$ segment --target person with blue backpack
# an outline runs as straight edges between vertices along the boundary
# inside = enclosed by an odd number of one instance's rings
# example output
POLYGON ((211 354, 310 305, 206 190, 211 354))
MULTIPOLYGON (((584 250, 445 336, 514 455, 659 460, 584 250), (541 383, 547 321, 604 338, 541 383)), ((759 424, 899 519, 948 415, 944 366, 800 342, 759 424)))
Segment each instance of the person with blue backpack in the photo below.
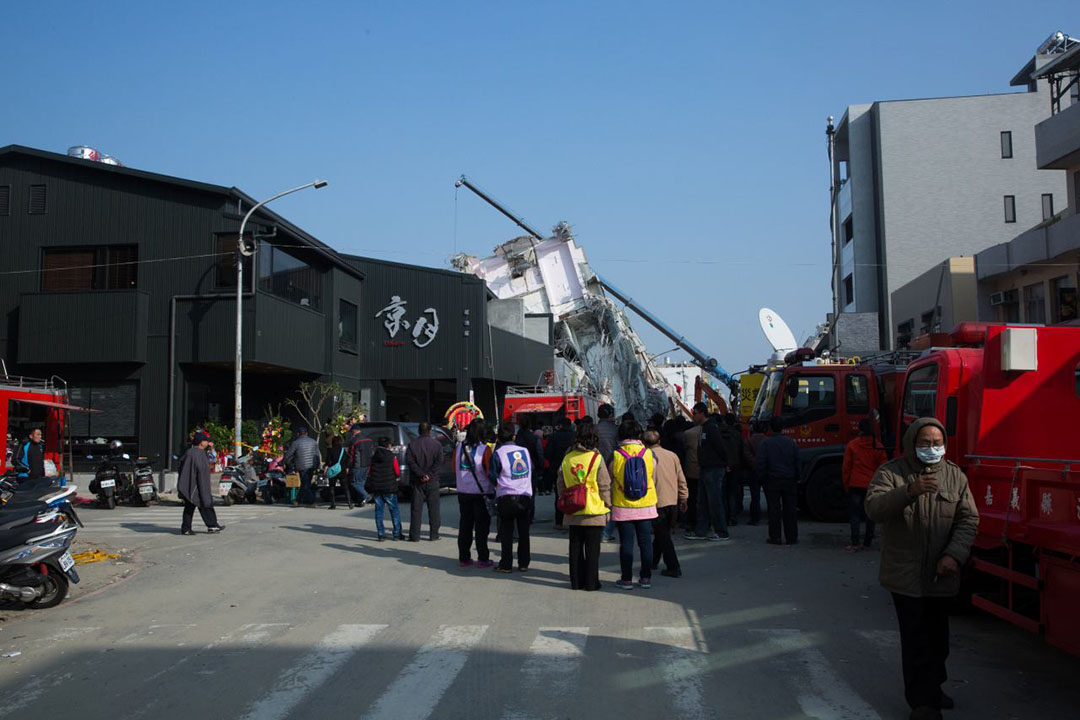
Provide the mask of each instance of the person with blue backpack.
POLYGON ((633 565, 635 540, 640 552, 640 571, 638 585, 644 589, 650 588, 653 553, 652 540, 652 521, 658 517, 655 481, 655 456, 641 441, 642 428, 633 417, 624 417, 618 432, 619 443, 614 452, 611 467, 612 489, 612 516, 619 538, 620 546, 619 550, 621 577, 615 585, 622 590, 633 590, 633 565))

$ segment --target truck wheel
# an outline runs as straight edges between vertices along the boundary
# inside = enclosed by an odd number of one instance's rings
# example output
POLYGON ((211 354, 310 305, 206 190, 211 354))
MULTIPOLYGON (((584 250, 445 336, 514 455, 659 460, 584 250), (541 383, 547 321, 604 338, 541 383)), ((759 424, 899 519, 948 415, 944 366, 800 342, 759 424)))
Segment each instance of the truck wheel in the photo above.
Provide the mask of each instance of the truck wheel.
POLYGON ((840 466, 835 464, 820 466, 811 475, 806 484, 805 493, 806 507, 812 517, 817 520, 824 522, 840 522, 847 519, 847 502, 843 489, 840 466))

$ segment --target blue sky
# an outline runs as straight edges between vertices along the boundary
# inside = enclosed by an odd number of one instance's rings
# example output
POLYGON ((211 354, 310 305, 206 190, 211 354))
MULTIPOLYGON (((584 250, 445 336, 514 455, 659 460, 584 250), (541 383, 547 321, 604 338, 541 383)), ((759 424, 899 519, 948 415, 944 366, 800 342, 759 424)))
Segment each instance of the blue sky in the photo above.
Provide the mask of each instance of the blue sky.
MULTIPOLYGON (((831 308, 824 117, 842 114, 845 105, 876 100, 1009 91, 1008 80, 1053 30, 1080 35, 1080 15, 1074 2, 822 3, 446 2, 247 2, 243 3, 39 2, 5 8, 0 39, 5 78, 0 144, 17 143, 60 152, 87 143, 140 169, 239 187, 258 198, 321 177, 332 185, 283 199, 274 208, 339 250, 443 268, 455 250, 487 255, 495 245, 518 234, 517 228, 452 181, 463 172, 545 232, 560 220, 569 220, 595 268, 735 372, 765 358, 769 349, 757 325, 757 308, 766 304, 783 314, 801 341, 831 308)), ((672 345, 640 321, 634 322, 654 354, 672 345)))

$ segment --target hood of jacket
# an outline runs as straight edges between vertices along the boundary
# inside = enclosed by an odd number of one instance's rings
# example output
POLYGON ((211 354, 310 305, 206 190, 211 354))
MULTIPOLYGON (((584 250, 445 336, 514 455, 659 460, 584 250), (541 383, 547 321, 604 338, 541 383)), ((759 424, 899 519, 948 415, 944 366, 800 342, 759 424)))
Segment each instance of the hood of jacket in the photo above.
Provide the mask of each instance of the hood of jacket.
POLYGON ((922 417, 911 424, 903 436, 902 445, 904 452, 904 456, 914 469, 927 473, 937 472, 946 463, 944 459, 935 465, 924 465, 918 458, 915 451, 915 443, 918 433, 923 427, 932 426, 939 428, 943 437, 947 437, 944 425, 934 417, 922 417))

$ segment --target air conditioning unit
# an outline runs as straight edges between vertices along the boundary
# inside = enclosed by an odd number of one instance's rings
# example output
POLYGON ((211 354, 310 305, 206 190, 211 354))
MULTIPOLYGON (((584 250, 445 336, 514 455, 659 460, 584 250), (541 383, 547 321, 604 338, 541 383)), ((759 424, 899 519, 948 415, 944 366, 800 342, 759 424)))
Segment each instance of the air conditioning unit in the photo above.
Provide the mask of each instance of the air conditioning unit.
POLYGON ((990 295, 989 301, 991 306, 997 306, 1001 305, 1005 303, 1005 292, 995 292, 990 295))

